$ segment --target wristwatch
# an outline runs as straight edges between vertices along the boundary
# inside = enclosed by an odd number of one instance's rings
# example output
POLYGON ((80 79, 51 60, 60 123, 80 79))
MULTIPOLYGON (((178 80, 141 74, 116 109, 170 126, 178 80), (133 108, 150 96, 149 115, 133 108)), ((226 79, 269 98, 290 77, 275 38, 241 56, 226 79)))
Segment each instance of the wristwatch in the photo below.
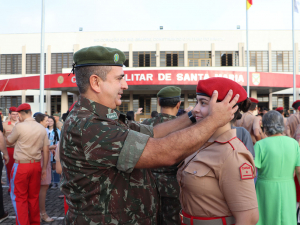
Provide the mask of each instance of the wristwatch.
POLYGON ((188 114, 189 119, 193 122, 191 123, 196 123, 196 120, 192 113, 192 111, 189 111, 188 114))

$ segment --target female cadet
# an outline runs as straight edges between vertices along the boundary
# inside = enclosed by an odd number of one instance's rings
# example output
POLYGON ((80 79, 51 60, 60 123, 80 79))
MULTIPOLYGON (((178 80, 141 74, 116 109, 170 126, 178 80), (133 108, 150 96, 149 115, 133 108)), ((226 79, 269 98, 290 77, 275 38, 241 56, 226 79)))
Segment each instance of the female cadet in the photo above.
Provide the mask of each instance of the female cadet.
MULTIPOLYGON (((46 212, 45 204, 47 191, 51 182, 51 170, 50 155, 50 151, 49 154, 49 158, 47 166, 46 175, 46 179, 42 180, 41 183, 39 198, 39 203, 41 216, 41 220, 45 222, 52 222, 55 220, 52 218, 50 218, 46 212)), ((46 128, 47 128, 49 123, 48 120, 48 116, 44 114, 40 113, 36 114, 35 115, 35 120, 46 128)), ((43 166, 43 155, 42 153, 41 166, 43 166)))
MULTIPOLYGON (((258 208, 254 183, 255 171, 255 167, 252 155, 243 144, 236 136, 236 130, 231 128, 231 122, 216 130, 207 143, 196 152, 184 160, 177 173, 177 178, 181 189, 180 198, 182 209, 182 224, 191 225, 203 225, 207 224, 220 225, 253 225, 257 223, 258 219, 258 208)), ((197 103, 194 109, 194 113, 198 122, 210 114, 209 102, 214 90, 218 90, 218 101, 222 101, 225 97, 227 92, 232 88, 234 97, 238 93, 240 97, 238 102, 239 110, 235 113, 233 121, 241 117, 240 110, 246 112, 251 104, 243 87, 231 80, 224 78, 210 78, 206 80, 200 80, 197 87, 197 103)))

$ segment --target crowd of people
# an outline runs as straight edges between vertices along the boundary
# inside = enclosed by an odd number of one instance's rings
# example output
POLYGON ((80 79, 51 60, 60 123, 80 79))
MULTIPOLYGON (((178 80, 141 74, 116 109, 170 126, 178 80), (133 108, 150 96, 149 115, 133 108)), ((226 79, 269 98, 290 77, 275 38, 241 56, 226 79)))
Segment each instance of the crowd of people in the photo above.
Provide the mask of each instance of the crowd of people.
MULTIPOLYGON (((41 220, 47 222, 54 221, 45 210, 47 190, 51 184, 53 188, 60 186, 65 198, 65 223, 82 225, 89 224, 109 224, 181 225, 200 224, 240 225, 297 224, 297 203, 300 199, 300 152, 299 148, 300 130, 300 100, 294 102, 292 106, 297 113, 291 114, 279 106, 276 110, 258 109, 258 99, 248 98, 244 87, 229 79, 217 77, 199 81, 196 90, 196 106, 181 110, 181 88, 173 86, 164 87, 157 94, 160 112, 153 111, 150 118, 141 122, 136 120, 136 115, 143 113, 141 108, 124 114, 115 109, 121 104, 121 96, 128 87, 124 79, 123 66, 126 57, 120 50, 101 46, 83 48, 74 54, 74 70, 77 84, 80 94, 79 99, 62 117, 64 124, 60 121, 60 114, 48 115, 36 112, 32 118, 31 106, 25 103, 9 109, 9 120, 3 123, 3 129, 0 135, 0 146, 6 166, 11 198, 16 214, 16 224, 39 224, 41 220)), ((0 222, 9 215, 4 211, 3 202, 0 206, 0 222)))

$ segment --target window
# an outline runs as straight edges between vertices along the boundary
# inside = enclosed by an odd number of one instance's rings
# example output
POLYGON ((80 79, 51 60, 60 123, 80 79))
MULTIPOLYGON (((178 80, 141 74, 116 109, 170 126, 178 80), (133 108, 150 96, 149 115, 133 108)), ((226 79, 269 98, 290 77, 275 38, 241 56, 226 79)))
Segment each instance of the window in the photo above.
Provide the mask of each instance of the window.
POLYGON ((152 51, 150 52, 133 52, 133 67, 156 67, 156 58, 155 53, 157 52, 152 51))
POLYGON ((33 103, 34 101, 34 96, 26 96, 25 100, 27 104, 28 103, 33 103))
POLYGON ((292 51, 272 51, 272 72, 292 72, 293 70, 293 55, 292 51))
POLYGON ((239 57, 238 51, 216 51, 215 54, 215 65, 218 66, 239 66, 239 61, 238 57, 239 57))
POLYGON ((188 53, 188 57, 189 67, 195 67, 199 66, 204 67, 211 66, 211 52, 209 51, 189 51, 188 53))
MULTIPOLYGON (((51 98, 51 113, 50 111, 51 115, 52 115, 57 112, 60 113, 61 111, 61 95, 56 95, 58 96, 52 95, 51 98)), ((64 111, 63 113, 65 113, 64 111)))
POLYGON ((53 74, 58 73, 62 73, 62 68, 72 68, 73 60, 73 53, 52 53, 51 56, 51 73, 53 74))
POLYGON ((124 52, 126 59, 124 63, 125 66, 128 67, 129 67, 129 52, 124 52))
MULTIPOLYGON (((39 74, 40 72, 40 54, 26 54, 26 74, 39 74)), ((46 73, 46 54, 44 54, 44 73, 46 73)))
POLYGON ((1 55, 0 56, 0 73, 3 74, 22 74, 22 55, 20 54, 3 54, 1 55))
POLYGON ((127 113, 129 111, 130 97, 129 95, 122 95, 121 101, 122 99, 122 103, 119 107, 118 105, 117 108, 120 112, 127 113))
POLYGON ((0 99, 1 107, 3 115, 7 116, 8 114, 8 109, 13 106, 17 107, 21 104, 22 98, 21 100, 21 96, 2 96, 0 99))
MULTIPOLYGON (((269 64, 268 51, 249 51, 249 66, 252 67, 256 67, 256 71, 261 72, 268 72, 269 70, 269 64)), ((247 54, 245 51, 245 65, 247 65, 247 54)))
POLYGON ((178 67, 176 66, 183 67, 184 65, 184 52, 182 51, 174 52, 176 51, 171 52, 161 51, 160 54, 160 66, 163 67, 178 67))

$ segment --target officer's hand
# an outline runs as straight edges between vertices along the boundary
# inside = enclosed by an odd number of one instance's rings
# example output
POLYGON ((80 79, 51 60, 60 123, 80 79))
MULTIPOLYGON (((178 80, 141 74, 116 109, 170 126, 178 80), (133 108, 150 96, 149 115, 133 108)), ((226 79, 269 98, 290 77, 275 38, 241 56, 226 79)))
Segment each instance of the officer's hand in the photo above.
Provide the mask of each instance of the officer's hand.
POLYGON ((42 181, 46 179, 46 169, 43 168, 42 170, 41 179, 42 181))
POLYGON ((230 90, 225 97, 222 102, 217 102, 218 95, 218 91, 214 91, 214 92, 209 103, 209 114, 213 119, 212 121, 219 127, 223 126, 229 122, 234 118, 234 113, 238 110, 238 106, 235 106, 239 98, 239 94, 238 94, 230 101, 232 97, 234 91, 230 90))
POLYGON ((3 154, 3 157, 5 161, 5 165, 7 165, 9 161, 9 157, 8 154, 3 154))

